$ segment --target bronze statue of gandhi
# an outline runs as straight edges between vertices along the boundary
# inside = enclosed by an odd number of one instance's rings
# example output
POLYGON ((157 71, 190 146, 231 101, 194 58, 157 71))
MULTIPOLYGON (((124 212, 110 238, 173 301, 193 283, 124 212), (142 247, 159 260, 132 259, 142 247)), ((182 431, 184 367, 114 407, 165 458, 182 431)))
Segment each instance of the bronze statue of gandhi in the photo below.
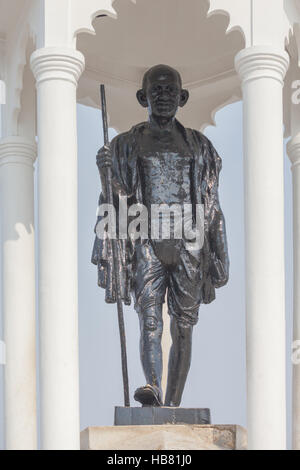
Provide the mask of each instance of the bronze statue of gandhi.
MULTIPOLYGON (((179 73, 168 65, 158 65, 149 69, 144 75, 142 87, 137 93, 138 102, 148 110, 149 119, 114 138, 110 146, 100 149, 97 156, 97 163, 102 183, 101 203, 106 202, 105 185, 105 168, 111 167, 116 211, 119 207, 119 196, 126 197, 128 206, 142 203, 148 210, 148 232, 145 238, 128 237, 119 241, 119 258, 121 262, 121 294, 125 304, 130 304, 132 294, 140 325, 140 356, 147 384, 136 390, 135 399, 145 406, 162 406, 161 382, 162 374, 162 354, 161 341, 163 329, 162 309, 166 296, 171 322, 172 345, 169 356, 168 377, 165 406, 179 407, 191 361, 193 327, 197 324, 199 307, 203 303, 211 303, 215 298, 215 289, 223 286, 228 282, 229 264, 224 215, 220 206, 218 193, 219 175, 222 164, 220 157, 209 140, 201 132, 183 127, 176 119, 177 109, 186 105, 189 97, 188 91, 182 88, 182 81, 179 73), (183 233, 182 237, 175 237, 176 222, 174 217, 169 217, 170 237, 153 236, 152 224, 164 224, 164 217, 161 213, 153 220, 151 208, 161 205, 174 206, 183 211, 189 207, 182 220, 189 219, 190 224, 195 228, 197 207, 203 207, 203 244, 195 249, 190 249, 190 242, 183 233)), ((106 302, 112 303, 116 301, 115 285, 112 267, 112 254, 109 238, 96 236, 92 258, 92 262, 98 266, 98 284, 105 289, 106 302)))

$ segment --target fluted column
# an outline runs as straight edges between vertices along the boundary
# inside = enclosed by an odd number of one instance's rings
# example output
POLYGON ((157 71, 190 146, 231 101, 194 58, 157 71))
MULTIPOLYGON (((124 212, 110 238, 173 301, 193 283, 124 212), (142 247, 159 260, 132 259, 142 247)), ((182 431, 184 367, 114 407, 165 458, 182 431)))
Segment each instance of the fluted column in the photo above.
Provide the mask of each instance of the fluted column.
POLYGON ((241 51, 236 58, 236 68, 242 80, 244 111, 244 169, 245 191, 246 283, 247 348, 248 440, 250 449, 284 449, 286 445, 286 393, 285 356, 285 289, 284 266, 284 197, 283 174, 283 106, 282 91, 284 79, 290 59, 284 50, 278 50, 271 46, 256 46, 241 51))
POLYGON ((77 153, 76 94, 77 82, 84 68, 84 57, 79 51, 66 48, 54 47, 41 49, 34 52, 31 58, 31 67, 36 78, 38 106, 39 185, 39 293, 41 380, 41 429, 43 449, 79 449, 79 387, 78 354, 78 292, 77 253, 77 153))
MULTIPOLYGON (((293 341, 299 342, 300 338, 300 293, 299 289, 300 281, 300 133, 299 133, 289 141, 287 149, 292 165, 293 189, 293 267, 294 277, 293 300, 293 341)), ((292 409, 293 431, 293 450, 300 450, 300 365, 297 360, 293 365, 293 402, 292 409)), ((299 346, 297 342, 297 347, 299 350, 299 346)))
POLYGON ((0 171, 2 248, 3 276, 2 280, 4 329, 4 339, 6 346, 5 385, 5 431, 6 449, 11 450, 25 450, 36 449, 37 445, 36 386, 36 361, 35 346, 36 342, 35 317, 35 267, 34 244, 34 198, 33 165, 36 158, 36 144, 21 137, 8 137, 0 141, 0 171))

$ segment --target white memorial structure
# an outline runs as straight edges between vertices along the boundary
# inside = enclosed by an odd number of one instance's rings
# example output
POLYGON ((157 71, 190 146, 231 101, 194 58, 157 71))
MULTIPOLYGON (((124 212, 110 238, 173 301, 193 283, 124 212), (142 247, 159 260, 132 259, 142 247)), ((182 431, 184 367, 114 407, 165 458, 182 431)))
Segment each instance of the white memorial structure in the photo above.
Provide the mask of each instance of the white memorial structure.
MULTIPOLYGON (((288 152, 292 163, 294 203, 294 340, 300 340, 300 150, 299 62, 300 32, 300 0, 0 0, 0 71, 2 107, 2 138, 0 145, 1 216, 2 234, 4 340, 6 344, 5 387, 5 432, 7 449, 35 449, 37 444, 35 291, 39 290, 41 445, 43 449, 80 449, 79 414, 77 287, 77 160, 76 102, 97 108, 99 101, 99 83, 105 83, 110 107, 110 126, 121 132, 145 117, 134 97, 144 71, 153 64, 166 63, 178 68, 191 95, 190 106, 181 110, 179 118, 188 126, 201 130, 213 123, 215 113, 230 102, 244 100, 244 159, 246 270, 248 449, 286 449, 285 298, 284 249, 283 137, 289 137, 288 152), (35 286, 34 171, 36 157, 39 161, 38 202, 39 206, 39 282, 35 286)), ((295 365, 293 380, 293 447, 300 450, 300 365, 295 365)))

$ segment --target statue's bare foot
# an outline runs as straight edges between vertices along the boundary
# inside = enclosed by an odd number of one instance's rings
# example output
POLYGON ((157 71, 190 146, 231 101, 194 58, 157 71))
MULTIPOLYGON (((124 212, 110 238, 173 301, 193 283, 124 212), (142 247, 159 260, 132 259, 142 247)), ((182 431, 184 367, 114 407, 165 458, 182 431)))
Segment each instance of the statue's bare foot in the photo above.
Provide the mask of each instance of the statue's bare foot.
POLYGON ((162 400, 160 391, 158 387, 147 384, 146 386, 138 388, 135 392, 134 397, 134 399, 142 404, 142 406, 158 406, 156 407, 162 406, 162 400))

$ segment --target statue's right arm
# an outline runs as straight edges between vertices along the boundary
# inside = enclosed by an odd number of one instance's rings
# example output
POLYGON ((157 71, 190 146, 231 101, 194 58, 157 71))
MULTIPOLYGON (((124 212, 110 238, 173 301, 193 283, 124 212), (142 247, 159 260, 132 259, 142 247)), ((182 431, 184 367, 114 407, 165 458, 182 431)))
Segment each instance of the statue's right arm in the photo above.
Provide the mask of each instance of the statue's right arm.
POLYGON ((97 164, 101 180, 102 190, 102 194, 104 201, 106 198, 106 171, 110 166, 112 173, 112 181, 113 191, 116 196, 128 196, 130 191, 129 190, 127 182, 127 171, 126 142, 125 135, 121 134, 113 139, 110 145, 102 147, 98 152, 97 157, 97 164))

